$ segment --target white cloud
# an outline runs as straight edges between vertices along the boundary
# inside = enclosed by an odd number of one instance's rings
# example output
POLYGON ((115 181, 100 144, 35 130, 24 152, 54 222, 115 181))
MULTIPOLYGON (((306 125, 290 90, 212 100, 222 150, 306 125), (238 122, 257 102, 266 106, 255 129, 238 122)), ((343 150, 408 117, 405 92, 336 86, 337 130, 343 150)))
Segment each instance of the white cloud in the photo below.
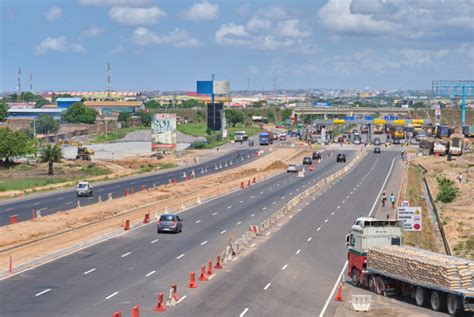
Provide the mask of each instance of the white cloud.
POLYGON ((255 32, 264 31, 270 29, 272 25, 271 21, 269 20, 257 17, 253 17, 247 22, 246 27, 250 32, 255 32))
POLYGON ((56 6, 55 6, 51 8, 45 13, 45 15, 46 19, 51 22, 52 21, 56 20, 61 17, 62 13, 62 9, 56 6))
POLYGON ((251 43, 250 35, 246 30, 245 26, 232 23, 222 25, 216 32, 215 35, 215 39, 218 44, 231 45, 247 45, 251 43))
POLYGON ((97 27, 93 26, 91 26, 83 31, 83 34, 90 37, 95 37, 100 36, 103 32, 103 30, 97 27))
POLYGON ((333 31, 351 33, 365 33, 378 34, 394 31, 394 26, 387 21, 375 20, 372 15, 355 14, 351 12, 351 4, 352 0, 329 0, 325 5, 321 7, 317 14, 320 21, 324 26, 333 31))
POLYGON ((187 31, 182 29, 176 28, 168 34, 162 35, 157 34, 145 27, 139 27, 134 30, 132 37, 132 39, 137 45, 144 46, 167 44, 179 48, 189 48, 201 46, 202 44, 200 41, 190 35, 187 31))
POLYGON ((279 23, 278 26, 278 30, 281 36, 292 37, 296 38, 301 37, 306 37, 311 35, 311 32, 307 31, 303 31, 298 28, 299 21, 296 19, 291 19, 279 23))
POLYGON ((182 13, 181 16, 184 19, 196 22, 208 20, 214 20, 218 18, 218 4, 212 4, 206 0, 201 2, 193 4, 192 7, 182 13))
POLYGON ((108 15, 113 20, 121 24, 128 25, 136 26, 141 25, 150 25, 155 24, 160 18, 168 16, 165 12, 155 5, 155 7, 145 8, 121 7, 115 7, 111 8, 108 15))
POLYGON ((48 37, 41 42, 40 44, 35 47, 35 54, 42 55, 50 51, 65 52, 69 51, 76 52, 84 52, 85 50, 82 44, 78 43, 74 43, 68 42, 64 36, 61 36, 56 38, 48 37))
POLYGON ((100 6, 136 6, 140 7, 150 5, 154 2, 151 0, 80 0, 81 5, 100 6))

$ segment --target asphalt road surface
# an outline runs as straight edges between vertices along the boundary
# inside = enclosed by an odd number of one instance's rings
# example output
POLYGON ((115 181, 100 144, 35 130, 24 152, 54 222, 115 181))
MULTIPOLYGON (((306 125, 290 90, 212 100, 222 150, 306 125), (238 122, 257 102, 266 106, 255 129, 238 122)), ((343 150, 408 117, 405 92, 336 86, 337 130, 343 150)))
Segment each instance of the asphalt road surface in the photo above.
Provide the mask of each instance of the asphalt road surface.
MULTIPOLYGON (((190 306, 198 298, 205 299, 209 289, 202 285, 191 293, 186 287, 191 271, 199 272, 200 266, 215 258, 224 249, 229 237, 238 237, 246 231, 250 225, 258 224, 281 207, 284 203, 322 178, 342 168, 345 164, 335 162, 335 155, 316 165, 316 171, 307 173, 303 179, 295 174, 282 173, 265 181, 191 209, 183 213, 183 232, 179 234, 156 234, 156 224, 146 225, 104 242, 0 281, 0 317, 41 316, 111 316, 114 311, 121 311, 128 316, 132 305, 139 304, 141 308, 140 316, 156 316, 153 310, 158 292, 166 293, 172 283, 177 283, 184 303, 189 300, 189 304, 168 311, 172 314, 211 316, 221 311, 217 306, 210 305, 208 309, 190 306), (195 310, 197 314, 189 313, 195 310)), ((288 252, 294 252, 284 242, 276 251, 266 269, 259 263, 258 278, 249 281, 247 273, 238 278, 249 282, 244 287, 253 287, 269 276, 280 262, 289 259, 288 252)), ((314 228, 313 218, 305 219, 312 211, 306 211, 296 218, 299 223, 283 230, 289 239, 298 242, 308 227, 314 228)), ((224 300, 230 300, 232 305, 220 315, 237 315, 252 302, 241 296, 231 298, 224 294, 220 294, 224 300)), ((327 284, 339 267, 327 267, 335 258, 343 262, 336 254, 340 249, 336 248, 330 257, 322 256, 321 269, 328 271, 327 284)), ((337 227, 331 240, 325 242, 328 246, 342 244, 340 233, 347 231, 346 227, 337 227)), ((226 287, 233 293, 237 292, 230 279, 226 287)), ((216 276, 217 286, 228 276, 216 276)), ((348 160, 352 159, 354 151, 346 151, 348 160)), ((243 264, 254 275, 252 264, 243 264)), ((346 222, 353 221, 348 214, 346 222)), ((325 201, 332 208, 333 202, 325 201)), ((365 167, 373 161, 365 161, 365 167)), ((374 188, 365 181, 365 186, 374 188)), ((212 287, 212 280, 207 283, 212 287)), ((389 163, 379 163, 384 166, 389 163)), ((326 295, 326 290, 320 293, 326 295)))
POLYGON ((129 192, 138 191, 143 184, 147 188, 167 184, 170 179, 175 179, 179 182, 185 180, 184 173, 190 178, 193 169, 196 177, 207 175, 247 163, 255 158, 258 147, 253 148, 247 147, 239 147, 240 159, 237 158, 237 151, 229 153, 217 158, 200 164, 168 171, 143 175, 98 184, 94 186, 94 197, 76 197, 76 193, 74 188, 55 191, 24 198, 0 202, 0 226, 9 224, 10 216, 17 215, 17 221, 31 220, 33 210, 39 210, 43 216, 52 214, 57 212, 76 208, 79 200, 82 207, 98 202, 100 196, 104 201, 110 194, 114 197, 120 197, 124 195, 125 189, 129 192))

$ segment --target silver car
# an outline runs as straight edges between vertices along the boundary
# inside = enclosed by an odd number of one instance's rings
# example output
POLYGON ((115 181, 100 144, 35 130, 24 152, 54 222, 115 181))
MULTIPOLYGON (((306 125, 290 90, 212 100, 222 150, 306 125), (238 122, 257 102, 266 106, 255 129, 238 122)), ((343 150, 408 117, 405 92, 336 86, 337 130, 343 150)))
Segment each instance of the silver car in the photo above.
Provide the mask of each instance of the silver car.
POLYGON ((180 215, 172 214, 164 214, 162 215, 161 215, 157 225, 157 233, 169 232, 178 233, 182 231, 182 219, 178 216, 180 215))
POLYGON ((77 197, 92 197, 93 195, 93 187, 87 182, 79 182, 76 187, 76 193, 77 197))
POLYGON ((297 168, 295 164, 289 164, 288 166, 287 173, 295 173, 297 172, 297 168))

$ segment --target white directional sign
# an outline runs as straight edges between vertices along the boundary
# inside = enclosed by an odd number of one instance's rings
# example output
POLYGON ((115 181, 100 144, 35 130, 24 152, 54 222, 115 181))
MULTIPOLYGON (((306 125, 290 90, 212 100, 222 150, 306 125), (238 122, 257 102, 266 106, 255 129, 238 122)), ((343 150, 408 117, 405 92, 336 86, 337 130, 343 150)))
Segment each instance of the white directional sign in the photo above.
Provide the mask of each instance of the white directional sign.
POLYGON ((404 225, 404 231, 421 231, 422 229, 422 208, 420 207, 399 207, 397 210, 397 219, 403 221, 404 225))

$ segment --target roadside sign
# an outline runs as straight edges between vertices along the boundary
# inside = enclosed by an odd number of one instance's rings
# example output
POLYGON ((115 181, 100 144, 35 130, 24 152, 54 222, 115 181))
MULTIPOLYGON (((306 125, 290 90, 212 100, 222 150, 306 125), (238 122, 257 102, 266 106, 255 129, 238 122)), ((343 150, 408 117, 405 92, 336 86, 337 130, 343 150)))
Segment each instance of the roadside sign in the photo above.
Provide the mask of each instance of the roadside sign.
POLYGON ((422 231, 422 207, 397 207, 397 220, 403 221, 404 225, 404 231, 422 231))
POLYGON ((401 207, 409 207, 409 201, 405 200, 401 202, 401 207))

